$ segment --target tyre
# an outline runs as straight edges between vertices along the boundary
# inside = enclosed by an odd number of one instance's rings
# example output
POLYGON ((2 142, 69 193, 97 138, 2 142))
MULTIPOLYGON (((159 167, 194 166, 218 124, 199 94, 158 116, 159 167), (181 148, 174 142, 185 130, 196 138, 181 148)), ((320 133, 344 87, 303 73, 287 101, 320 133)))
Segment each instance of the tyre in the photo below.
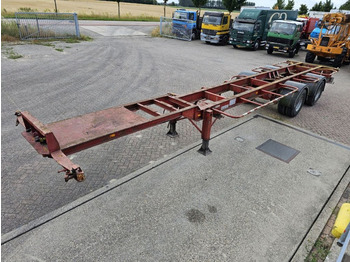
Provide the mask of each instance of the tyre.
POLYGON ((345 56, 344 51, 343 53, 335 57, 332 65, 334 67, 341 67, 342 64, 345 59, 345 56))
POLYGON ((309 84, 308 87, 309 85, 308 91, 309 89, 308 95, 304 103, 310 106, 311 106, 315 105, 321 96, 325 88, 325 81, 326 83, 325 77, 318 75, 310 73, 309 73, 305 75, 307 76, 316 77, 320 79, 320 80, 313 84, 309 84))
POLYGON ((237 49, 238 48, 237 45, 233 45, 233 48, 237 49))
POLYGON ((293 48, 293 49, 289 51, 288 56, 289 58, 293 58, 295 56, 296 52, 296 48, 293 48))
POLYGON ((226 34, 223 38, 221 45, 222 44, 223 45, 227 45, 228 41, 228 37, 229 38, 226 34))
MULTIPOLYGON (((278 104, 278 112, 283 115, 285 115, 291 117, 295 117, 300 111, 304 103, 307 96, 307 91, 306 84, 299 83, 294 81, 288 81, 284 84, 297 87, 299 90, 296 92, 281 99, 278 104)), ((291 91, 286 89, 281 89, 280 93, 284 95, 289 93, 291 91)))
POLYGON ((195 40, 196 38, 196 33, 194 32, 192 32, 191 36, 191 40, 195 40))
POLYGON ((269 46, 267 50, 267 54, 272 54, 273 52, 273 47, 271 46, 269 46))
POLYGON ((309 63, 313 63, 316 57, 317 56, 313 53, 309 51, 308 51, 305 58, 305 62, 309 63))
POLYGON ((255 51, 259 49, 260 45, 260 40, 258 40, 260 39, 256 40, 254 44, 252 49, 255 51))
POLYGON ((245 71, 241 72, 237 75, 242 76, 249 76, 257 74, 256 72, 250 71, 245 71))

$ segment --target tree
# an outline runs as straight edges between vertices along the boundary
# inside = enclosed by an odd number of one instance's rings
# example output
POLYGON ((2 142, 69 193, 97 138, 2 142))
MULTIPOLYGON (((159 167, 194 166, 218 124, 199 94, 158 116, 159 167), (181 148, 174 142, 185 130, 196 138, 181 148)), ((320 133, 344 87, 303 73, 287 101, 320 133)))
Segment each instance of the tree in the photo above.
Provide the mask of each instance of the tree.
POLYGON ((344 3, 344 4, 340 6, 340 10, 350 10, 350 0, 348 0, 348 1, 344 3))
POLYGON ((118 19, 120 19, 120 0, 116 0, 118 4, 118 19))
POLYGON ((301 5, 298 12, 299 15, 306 15, 308 13, 308 9, 306 5, 307 4, 301 4, 301 5))
POLYGON ((225 7, 230 13, 234 10, 239 10, 241 7, 242 6, 246 4, 246 0, 223 0, 222 2, 225 7))
POLYGON ((321 0, 320 2, 315 4, 310 10, 313 11, 323 11, 323 4, 321 0))
POLYGON ((311 9, 311 11, 320 11, 329 12, 331 10, 336 8, 332 2, 330 1, 332 0, 326 0, 326 1, 324 4, 321 0, 320 2, 315 4, 311 9))
POLYGON ((205 5, 206 4, 208 0, 192 0, 193 3, 195 7, 197 7, 199 10, 199 17, 200 15, 200 11, 201 7, 205 5))
POLYGON ((190 0, 179 0, 179 5, 185 7, 194 7, 193 2, 190 0))
POLYGON ((285 1, 283 0, 276 0, 278 1, 274 4, 273 9, 284 9, 285 7, 285 1))
POLYGON ((168 0, 164 0, 164 17, 166 17, 166 4, 168 0))
POLYGON ((326 12, 330 12, 330 10, 335 9, 335 7, 331 1, 332 0, 326 0, 324 4, 323 5, 323 11, 326 12))
POLYGON ((284 9, 289 10, 293 10, 295 2, 294 4, 294 0, 288 0, 288 2, 284 9))

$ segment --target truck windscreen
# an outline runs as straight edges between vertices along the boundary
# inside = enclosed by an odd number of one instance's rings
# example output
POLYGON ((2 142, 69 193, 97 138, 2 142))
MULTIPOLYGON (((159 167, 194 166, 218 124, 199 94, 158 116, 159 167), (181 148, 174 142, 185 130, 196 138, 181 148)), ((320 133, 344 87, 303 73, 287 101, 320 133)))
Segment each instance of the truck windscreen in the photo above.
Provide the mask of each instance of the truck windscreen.
POLYGON ((293 34, 296 27, 296 25, 294 24, 286 23, 274 22, 271 27, 269 31, 273 33, 286 34, 288 35, 293 34))
POLYGON ((253 32, 254 28, 254 24, 248 23, 235 22, 233 25, 233 29, 245 31, 253 32))
POLYGON ((175 11, 174 16, 173 18, 178 19, 187 19, 187 14, 185 13, 180 12, 176 12, 175 11))
POLYGON ((214 16, 204 15, 203 19, 203 23, 208 24, 216 25, 220 25, 221 23, 222 17, 216 16, 214 16))

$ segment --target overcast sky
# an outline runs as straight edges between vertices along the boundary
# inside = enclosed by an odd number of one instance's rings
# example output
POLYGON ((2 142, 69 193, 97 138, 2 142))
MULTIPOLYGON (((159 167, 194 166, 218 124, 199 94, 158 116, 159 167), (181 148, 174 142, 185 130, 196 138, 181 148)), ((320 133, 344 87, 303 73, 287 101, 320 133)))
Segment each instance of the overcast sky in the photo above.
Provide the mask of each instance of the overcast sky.
MULTIPOLYGON (((295 9, 299 9, 301 4, 306 4, 309 10, 310 9, 315 5, 315 3, 319 3, 321 1, 325 4, 325 0, 311 0, 306 1, 300 0, 294 0, 295 3, 294 8, 295 9)), ((255 0, 257 1, 251 0, 246 0, 249 2, 254 2, 256 6, 272 7, 277 1, 278 0, 255 0)), ((331 1, 336 8, 339 9, 339 7, 347 1, 348 0, 333 0, 331 1)), ((168 3, 174 2, 177 3, 180 1, 176 0, 168 0, 168 3)), ((158 2, 163 3, 163 1, 161 0, 157 0, 158 2)), ((285 4, 287 4, 289 0, 285 0, 285 4)))
MULTIPOLYGON (((309 10, 310 9, 315 5, 313 4, 320 2, 320 0, 311 0, 306 1, 298 0, 294 0, 295 3, 294 8, 295 9, 299 9, 300 5, 302 4, 306 4, 309 10)), ((256 1, 252 0, 253 3, 254 1, 256 6, 262 6, 271 7, 278 1, 276 0, 258 0, 256 1)), ((340 6, 346 2, 346 0, 333 0, 331 1, 338 10, 340 6)), ((287 4, 289 0, 285 0, 285 4, 287 4)), ((321 0, 324 4, 325 0, 321 0)))

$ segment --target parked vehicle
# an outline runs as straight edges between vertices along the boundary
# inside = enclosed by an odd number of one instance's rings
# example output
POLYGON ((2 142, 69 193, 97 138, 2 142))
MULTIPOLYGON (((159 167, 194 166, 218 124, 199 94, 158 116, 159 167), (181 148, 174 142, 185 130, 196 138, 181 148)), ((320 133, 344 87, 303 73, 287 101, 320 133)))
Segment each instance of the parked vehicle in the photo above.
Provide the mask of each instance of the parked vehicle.
POLYGON ((277 10, 255 9, 243 9, 236 19, 230 31, 229 43, 232 44, 234 48, 240 47, 251 48, 256 51, 260 46, 266 45, 266 39, 268 30, 274 20, 296 20, 298 13, 296 10, 277 10))
POLYGON ((322 21, 320 30, 326 29, 326 32, 323 34, 319 34, 319 37, 315 39, 311 39, 311 43, 307 47, 308 51, 304 60, 309 63, 313 63, 317 55, 319 60, 332 60, 332 65, 335 67, 340 67, 342 64, 350 62, 350 14, 338 13, 329 13, 324 16, 322 21))
MULTIPOLYGON (((309 36, 309 39, 314 38, 318 38, 320 33, 321 33, 321 24, 322 20, 318 20, 316 24, 314 29, 312 31, 309 36)), ((322 30, 322 34, 323 36, 326 32, 327 31, 326 28, 323 28, 322 30)), ((311 41, 310 42, 311 44, 311 41)))
POLYGON ((303 27, 301 35, 301 39, 308 39, 310 35, 310 33, 314 30, 316 26, 318 21, 319 21, 319 18, 311 17, 298 17, 297 20, 298 21, 303 23, 303 27))
POLYGON ((231 22, 231 17, 229 13, 215 12, 205 12, 203 16, 201 28, 201 33, 200 37, 201 41, 208 43, 216 43, 227 44, 229 39, 229 33, 231 22))
POLYGON ((172 33, 177 36, 183 37, 185 35, 192 40, 197 39, 199 39, 200 35, 201 25, 201 19, 197 11, 182 9, 177 9, 173 14, 173 20, 172 33))
POLYGON ((267 41, 266 48, 268 54, 272 54, 274 50, 275 51, 287 53, 290 58, 293 58, 298 52, 300 48, 300 37, 303 30, 303 23, 295 21, 283 20, 276 20, 272 22, 272 25, 268 32, 267 37, 267 41))

